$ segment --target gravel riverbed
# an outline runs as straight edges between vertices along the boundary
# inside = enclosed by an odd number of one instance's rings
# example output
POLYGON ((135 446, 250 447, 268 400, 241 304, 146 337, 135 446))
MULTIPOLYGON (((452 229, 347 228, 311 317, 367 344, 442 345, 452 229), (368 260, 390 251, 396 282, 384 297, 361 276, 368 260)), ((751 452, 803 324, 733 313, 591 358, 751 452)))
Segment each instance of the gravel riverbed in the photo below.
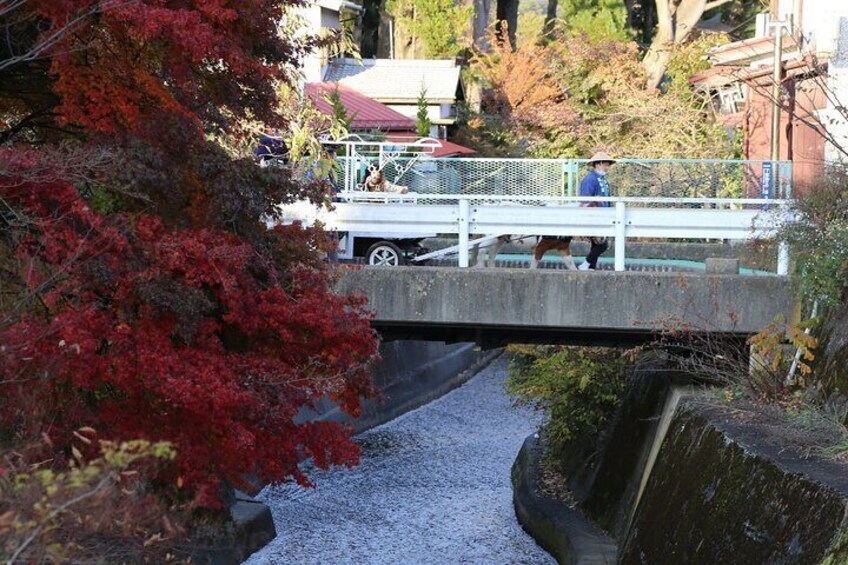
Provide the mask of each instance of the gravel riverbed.
POLYGON ((359 436, 363 449, 361 464, 352 469, 337 468, 324 472, 313 470, 309 474, 316 484, 313 490, 288 484, 265 488, 258 498, 271 507, 279 536, 245 562, 251 565, 266 564, 551 564, 555 561, 520 528, 513 510, 510 469, 525 437, 536 429, 539 417, 530 410, 514 408, 505 392, 506 360, 500 357, 463 386, 425 406, 359 436))

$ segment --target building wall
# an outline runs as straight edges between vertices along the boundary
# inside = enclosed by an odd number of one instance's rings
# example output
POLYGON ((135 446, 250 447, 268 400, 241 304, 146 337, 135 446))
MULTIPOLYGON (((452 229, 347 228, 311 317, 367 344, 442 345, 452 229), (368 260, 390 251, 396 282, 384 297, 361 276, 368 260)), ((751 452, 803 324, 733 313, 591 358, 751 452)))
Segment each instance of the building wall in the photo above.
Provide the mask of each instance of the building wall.
POLYGON ((842 17, 840 21, 840 38, 836 51, 829 64, 829 81, 828 86, 832 94, 832 98, 822 118, 823 123, 828 124, 829 130, 834 139, 833 143, 827 143, 826 159, 831 162, 848 162, 848 157, 843 153, 848 151, 848 111, 844 110, 840 111, 836 109, 834 102, 848 108, 848 17, 842 17), (837 147, 843 149, 838 151, 837 147))
POLYGON ((806 48, 814 50, 821 56, 825 56, 835 51, 839 33, 839 21, 841 17, 848 17, 848 3, 843 0, 779 0, 778 17, 782 19, 788 15, 793 15, 797 31, 798 27, 804 33, 806 48))
MULTIPOLYGON (((294 10, 304 21, 303 34, 319 34, 322 29, 328 29, 341 30, 340 13, 314 4, 309 4, 294 10)), ((318 82, 322 81, 329 54, 326 48, 311 53, 304 57, 302 63, 302 72, 304 76, 305 82, 318 82)))
MULTIPOLYGON (((828 103, 822 83, 828 79, 821 77, 798 82, 789 79, 786 83, 790 101, 785 104, 781 116, 779 147, 780 160, 793 160, 793 190, 796 195, 801 193, 821 175, 825 156, 825 140, 821 124, 821 113, 828 103)), ((743 151, 746 159, 765 160, 771 159, 771 119, 773 107, 769 85, 749 88, 743 122, 744 134, 743 151)))

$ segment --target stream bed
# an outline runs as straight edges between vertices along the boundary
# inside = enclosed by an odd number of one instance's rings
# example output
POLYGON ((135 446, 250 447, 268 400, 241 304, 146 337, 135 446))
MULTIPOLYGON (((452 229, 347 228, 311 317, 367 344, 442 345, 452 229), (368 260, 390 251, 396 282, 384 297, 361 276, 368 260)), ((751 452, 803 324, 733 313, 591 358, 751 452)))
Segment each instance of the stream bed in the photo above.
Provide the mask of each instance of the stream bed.
POLYGON ((361 464, 352 469, 307 470, 316 487, 306 489, 290 483, 268 487, 257 497, 271 507, 279 536, 245 562, 252 565, 265 564, 551 564, 555 561, 520 528, 513 509, 510 469, 525 437, 537 428, 540 416, 528 409, 513 407, 503 388, 507 370, 507 359, 501 356, 464 385, 433 402, 359 436, 363 449, 361 464))

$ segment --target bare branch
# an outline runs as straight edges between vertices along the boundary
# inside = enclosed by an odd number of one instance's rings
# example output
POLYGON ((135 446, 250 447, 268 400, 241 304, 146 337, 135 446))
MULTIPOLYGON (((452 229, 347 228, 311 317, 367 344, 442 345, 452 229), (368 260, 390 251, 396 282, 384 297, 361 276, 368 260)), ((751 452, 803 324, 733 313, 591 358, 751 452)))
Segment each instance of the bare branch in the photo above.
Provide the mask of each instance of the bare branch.
MULTIPOLYGON (((40 39, 26 52, 0 61, 0 71, 22 63, 37 60, 47 55, 53 47, 63 40, 66 36, 77 28, 84 21, 99 13, 121 8, 138 2, 138 0, 108 0, 104 2, 95 4, 55 30, 40 39)), ((24 4, 26 0, 19 0, 3 8, 0 14, 4 11, 8 13, 24 4)))
POLYGON ((711 2, 709 2, 705 5, 704 10, 705 12, 713 9, 720 6, 728 3, 732 1, 733 0, 715 0, 711 2))

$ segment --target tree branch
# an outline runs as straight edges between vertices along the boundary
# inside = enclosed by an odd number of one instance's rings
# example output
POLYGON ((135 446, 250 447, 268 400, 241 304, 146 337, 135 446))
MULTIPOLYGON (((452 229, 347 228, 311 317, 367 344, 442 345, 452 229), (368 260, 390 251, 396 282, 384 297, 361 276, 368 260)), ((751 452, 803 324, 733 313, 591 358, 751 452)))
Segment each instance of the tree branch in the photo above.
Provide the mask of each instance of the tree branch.
POLYGON ((728 3, 732 1, 733 0, 715 0, 707 3, 704 8, 704 12, 708 11, 712 9, 728 3))

